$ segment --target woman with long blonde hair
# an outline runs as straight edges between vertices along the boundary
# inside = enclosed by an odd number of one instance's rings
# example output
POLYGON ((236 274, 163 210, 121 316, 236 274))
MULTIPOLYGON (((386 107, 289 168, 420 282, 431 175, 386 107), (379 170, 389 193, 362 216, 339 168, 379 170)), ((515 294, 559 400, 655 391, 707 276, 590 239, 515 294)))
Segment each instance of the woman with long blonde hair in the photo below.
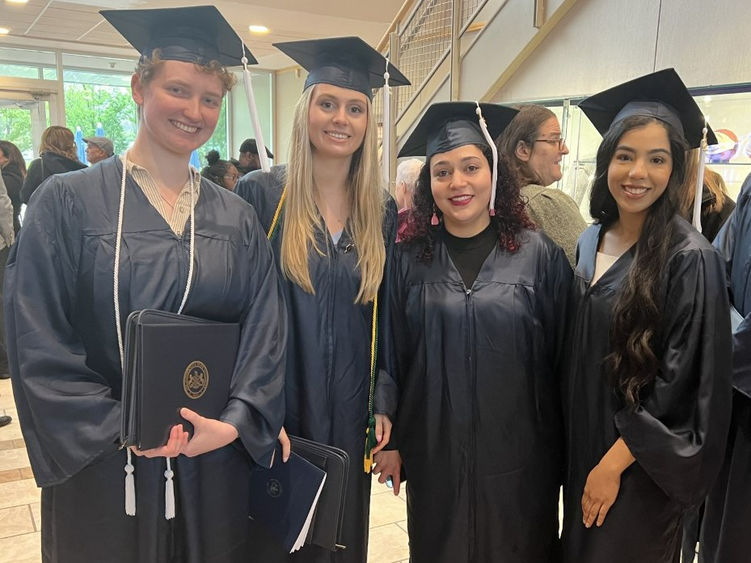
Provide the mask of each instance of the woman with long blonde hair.
MULTIPOLYGON (((286 379, 286 432, 339 447, 347 452, 350 458, 345 510, 346 520, 340 540, 346 549, 335 553, 310 545, 295 556, 295 561, 365 563, 367 552, 370 477, 368 464, 363 472, 363 459, 388 443, 396 396, 383 349, 388 322, 374 302, 384 300, 384 271, 388 269, 396 232, 396 207, 384 190, 377 161, 377 130, 371 102, 372 88, 382 85, 386 60, 358 38, 337 38, 276 45, 310 71, 304 89, 295 109, 288 165, 248 174, 239 183, 235 191, 253 205, 266 228, 284 280, 288 308, 289 332, 286 379)), ((269 537, 261 561, 286 561, 287 555, 269 537)), ((392 65, 388 68, 393 81, 407 82, 392 65)))
POLYGON ((39 185, 47 178, 52 175, 81 169, 87 167, 77 157, 74 136, 70 129, 60 126, 49 126, 42 134, 39 152, 41 156, 30 163, 21 191, 21 199, 23 203, 28 203, 32 195, 39 185))

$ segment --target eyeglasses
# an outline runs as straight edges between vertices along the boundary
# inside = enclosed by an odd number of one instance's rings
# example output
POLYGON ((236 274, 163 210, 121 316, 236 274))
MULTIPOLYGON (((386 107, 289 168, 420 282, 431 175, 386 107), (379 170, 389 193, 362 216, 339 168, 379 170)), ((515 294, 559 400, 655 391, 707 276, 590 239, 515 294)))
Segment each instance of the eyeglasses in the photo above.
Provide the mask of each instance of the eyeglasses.
POLYGON ((222 177, 225 179, 229 179, 233 181, 233 182, 238 180, 239 179, 239 175, 237 174, 227 174, 222 177))
POLYGON ((565 139, 562 137, 558 138, 548 139, 537 139, 533 142, 543 142, 556 145, 559 151, 563 151, 565 144, 565 139))

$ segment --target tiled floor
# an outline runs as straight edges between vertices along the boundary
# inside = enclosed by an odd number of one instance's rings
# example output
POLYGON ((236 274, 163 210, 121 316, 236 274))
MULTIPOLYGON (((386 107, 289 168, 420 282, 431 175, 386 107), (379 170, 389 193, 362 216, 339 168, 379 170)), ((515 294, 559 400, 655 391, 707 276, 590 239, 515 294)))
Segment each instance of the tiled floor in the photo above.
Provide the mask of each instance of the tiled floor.
MULTIPOLYGON (((9 380, 0 380, 0 413, 13 416, 13 423, 0 429, 0 563, 37 563, 41 561, 40 550, 40 524, 39 491, 33 480, 25 447, 18 422, 9 380)), ((372 489, 369 555, 369 563, 408 563, 408 555, 406 525, 406 508, 403 490, 399 497, 395 497, 389 489, 375 481, 372 489)))

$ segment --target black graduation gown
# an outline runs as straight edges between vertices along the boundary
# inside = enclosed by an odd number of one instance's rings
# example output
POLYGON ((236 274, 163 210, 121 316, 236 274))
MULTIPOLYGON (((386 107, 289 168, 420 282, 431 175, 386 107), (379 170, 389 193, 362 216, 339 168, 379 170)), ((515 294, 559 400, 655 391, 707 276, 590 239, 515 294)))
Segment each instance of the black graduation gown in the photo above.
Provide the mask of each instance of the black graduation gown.
POLYGON ((713 242, 725 261, 729 278, 732 304, 745 320, 736 328, 733 338, 733 400, 731 428, 723 467, 717 480, 707 499, 700 543, 700 560, 707 563, 747 563, 751 555, 751 535, 748 530, 751 519, 751 287, 749 273, 751 261, 751 175, 744 181, 735 211, 713 242))
MULTIPOLYGON (((283 381, 286 318, 281 289, 270 248, 253 210, 237 197, 203 179, 195 210, 195 263, 193 283, 184 314, 241 324, 241 341, 228 403, 220 418, 239 429, 239 441, 196 458, 178 457, 174 463, 177 517, 167 522, 164 517, 164 458, 147 459, 134 456, 137 506, 135 518, 124 514, 124 451, 119 449, 122 379, 113 311, 114 252, 122 165, 116 156, 95 167, 50 178, 33 196, 17 243, 13 248, 6 271, 4 294, 11 374, 17 408, 35 477, 42 490, 42 543, 45 562, 244 562, 256 560, 248 540, 248 454, 259 463, 268 464, 284 416, 283 381)), ((123 326, 130 311, 147 308, 177 311, 187 279, 190 228, 178 238, 132 179, 128 176, 121 252, 119 299, 123 326)))
MULTIPOLYGON (((328 233, 316 232, 317 243, 325 253, 324 257, 313 251, 309 252, 309 269, 315 293, 310 295, 288 279, 283 282, 289 320, 289 335, 286 378, 286 410, 285 427, 288 433, 339 447, 349 453, 350 463, 343 540, 347 549, 334 553, 309 545, 291 557, 295 561, 313 562, 364 563, 367 557, 371 476, 364 473, 363 460, 368 410, 372 305, 354 304, 361 280, 357 265, 358 253, 346 228, 336 246, 328 233)), ((270 226, 285 184, 286 166, 273 166, 270 172, 255 171, 242 178, 235 191, 254 206, 265 229, 270 226)), ((394 385, 387 366, 388 355, 383 345, 387 340, 384 335, 388 326, 387 307, 380 306, 378 372, 375 412, 393 415, 396 405, 394 385)), ((386 270, 390 269, 396 232, 396 206, 389 198, 383 229, 387 253, 386 270)), ((262 558, 263 562, 286 561, 289 557, 280 551, 278 544, 259 527, 255 532, 265 547, 262 558)), ((279 228, 271 242, 275 256, 279 259, 283 232, 283 217, 279 217, 279 228)), ((384 282, 379 295, 380 303, 387 303, 388 287, 384 282)))
POLYGON ((418 262, 416 245, 398 244, 392 292, 392 325, 401 393, 397 421, 398 445, 407 478, 407 501, 411 562, 416 563, 546 563, 559 561, 558 526, 558 498, 562 475, 562 423, 559 401, 558 359, 565 321, 566 296, 571 282, 571 269, 563 251, 541 232, 524 231, 522 246, 514 255, 495 247, 485 260, 471 288, 467 290, 441 238, 435 242, 431 264, 418 262))
POLYGON ((563 542, 565 560, 572 563, 669 563, 678 560, 684 509, 701 501, 718 471, 727 434, 730 400, 730 334, 724 278, 719 256, 707 241, 683 219, 674 217, 676 235, 664 271, 661 293, 663 320, 657 351, 662 372, 635 412, 629 409, 612 387, 602 362, 610 351, 609 336, 612 307, 633 260, 634 248, 624 254, 591 286, 602 226, 591 226, 579 237, 578 260, 572 291, 572 306, 563 394, 566 428, 567 470, 564 488, 564 517, 563 542), (586 529, 582 523, 581 499, 588 474, 619 437, 623 438, 636 460, 622 475, 619 493, 602 526, 586 529))

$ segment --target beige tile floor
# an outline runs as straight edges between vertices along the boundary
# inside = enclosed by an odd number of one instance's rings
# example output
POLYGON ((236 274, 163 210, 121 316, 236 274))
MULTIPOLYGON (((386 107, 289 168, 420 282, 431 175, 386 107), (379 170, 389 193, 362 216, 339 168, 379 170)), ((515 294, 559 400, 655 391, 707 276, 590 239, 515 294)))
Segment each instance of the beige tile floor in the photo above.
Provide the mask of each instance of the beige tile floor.
MULTIPOLYGON (((40 493, 33 480, 18 420, 9 380, 0 380, 0 413, 12 416, 14 420, 10 425, 0 428, 0 563, 41 563, 40 548, 40 493)), ((403 492, 396 498, 389 489, 375 481, 372 487, 369 556, 369 563, 408 563, 408 554, 406 525, 406 505, 403 492)))

